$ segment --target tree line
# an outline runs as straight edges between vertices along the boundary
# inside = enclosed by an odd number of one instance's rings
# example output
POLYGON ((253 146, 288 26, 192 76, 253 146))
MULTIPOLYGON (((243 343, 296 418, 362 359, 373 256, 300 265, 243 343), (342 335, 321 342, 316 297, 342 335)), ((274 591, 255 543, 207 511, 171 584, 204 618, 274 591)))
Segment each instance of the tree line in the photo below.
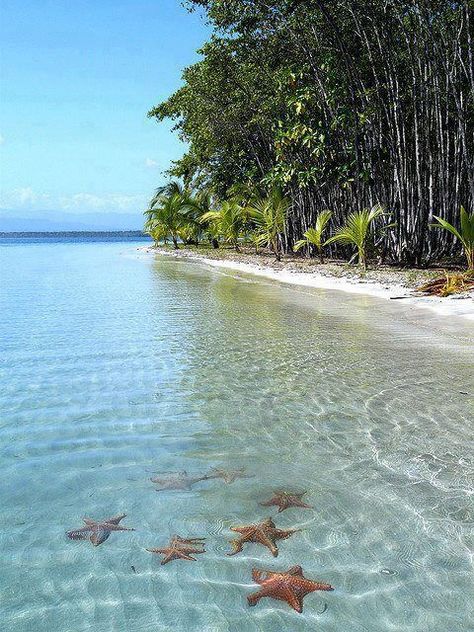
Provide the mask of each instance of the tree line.
MULTIPOLYGON (((185 207, 187 215, 198 212, 195 200, 199 200, 201 216, 211 212, 226 215, 231 226, 238 207, 246 209, 265 199, 259 214, 242 218, 241 234, 251 224, 256 244, 270 243, 276 254, 302 248, 319 251, 317 230, 323 219, 328 254, 352 254, 340 231, 371 210, 383 208, 369 221, 372 245, 380 261, 419 265, 460 254, 460 207, 464 205, 467 218, 474 205, 474 4, 469 0, 461 2, 440 0, 199 0, 187 0, 190 10, 203 8, 214 30, 210 39, 201 49, 201 60, 184 70, 182 87, 148 113, 157 120, 172 119, 176 131, 187 144, 187 152, 169 168, 170 176, 179 178, 195 202, 185 207), (276 233, 269 242, 258 227, 264 206, 267 213, 278 196, 284 207, 276 233), (436 218, 454 227, 455 231, 430 229, 436 218)), ((217 218, 210 215, 198 225, 215 231, 217 218)), ((163 200, 163 190, 154 197, 155 209, 163 200)))

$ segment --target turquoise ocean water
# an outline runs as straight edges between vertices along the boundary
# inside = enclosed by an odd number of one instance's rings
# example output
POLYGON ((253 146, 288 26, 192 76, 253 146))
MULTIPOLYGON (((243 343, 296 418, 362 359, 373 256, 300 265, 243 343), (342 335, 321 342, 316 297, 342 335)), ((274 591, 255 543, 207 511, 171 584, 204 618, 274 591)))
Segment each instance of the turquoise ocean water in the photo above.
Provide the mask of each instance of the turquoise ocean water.
POLYGON ((474 629, 473 568, 474 528, 474 433, 473 324, 466 321, 451 322, 420 309, 362 296, 297 288, 140 253, 138 242, 53 239, 0 239, 0 475, 0 628, 10 632, 282 631, 369 632, 455 632, 474 629), (245 598, 258 587, 251 580, 251 568, 278 570, 300 563, 307 577, 333 584, 334 593, 315 592, 305 597, 303 614, 294 613, 285 603, 266 599, 250 609, 245 598), (279 528, 297 527, 303 530, 280 543, 278 559, 262 546, 247 544, 242 553, 228 558, 230 526, 256 522, 271 515, 279 528), (204 473, 215 467, 244 468, 250 477, 227 484, 220 478, 198 482, 190 490, 157 492, 149 479, 156 472, 204 473), (137 530, 113 533, 100 547, 66 538, 65 531, 81 526, 83 516, 101 519, 125 512, 124 524, 137 530), (206 552, 194 562, 174 561, 165 566, 144 548, 164 546, 173 532, 185 537, 206 536, 206 552), (304 491, 312 509, 290 508, 282 513, 259 505, 276 489, 304 491))

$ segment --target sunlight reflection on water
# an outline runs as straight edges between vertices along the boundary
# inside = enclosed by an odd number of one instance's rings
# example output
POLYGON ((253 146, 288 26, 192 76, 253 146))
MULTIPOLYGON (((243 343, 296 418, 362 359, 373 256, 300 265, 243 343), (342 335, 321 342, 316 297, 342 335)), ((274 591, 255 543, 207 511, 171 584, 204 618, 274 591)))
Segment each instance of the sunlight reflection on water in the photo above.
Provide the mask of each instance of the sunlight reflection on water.
POLYGON ((19 244, 0 249, 2 277, 0 324, 3 351, 0 368, 2 401, 0 462, 2 469, 0 539, 3 561, 0 585, 4 624, 11 632, 80 630, 266 631, 322 629, 329 631, 453 631, 474 628, 472 585, 474 533, 473 386, 472 323, 450 322, 418 310, 362 296, 287 287, 243 276, 243 280, 193 264, 140 256, 131 244, 19 244), (251 567, 278 570, 300 563, 306 576, 333 584, 335 592, 307 595, 302 616, 281 602, 264 600, 250 610, 245 597, 256 588, 251 578, 251 567), (279 528, 300 527, 302 531, 280 542, 277 560, 262 546, 247 544, 241 554, 227 558, 232 525, 258 522, 271 514, 279 528), (199 481, 188 491, 154 491, 150 472, 186 471, 193 476, 214 467, 243 468, 253 477, 226 484, 221 478, 199 481), (100 547, 65 539, 65 531, 79 526, 83 516, 101 519, 124 512, 134 532, 115 533, 100 547), (207 537, 206 552, 195 562, 175 561, 164 567, 144 548, 163 546, 172 534, 207 537), (258 504, 278 488, 304 491, 313 509, 291 508, 281 513, 258 504), (446 334, 435 333, 439 322, 446 334))

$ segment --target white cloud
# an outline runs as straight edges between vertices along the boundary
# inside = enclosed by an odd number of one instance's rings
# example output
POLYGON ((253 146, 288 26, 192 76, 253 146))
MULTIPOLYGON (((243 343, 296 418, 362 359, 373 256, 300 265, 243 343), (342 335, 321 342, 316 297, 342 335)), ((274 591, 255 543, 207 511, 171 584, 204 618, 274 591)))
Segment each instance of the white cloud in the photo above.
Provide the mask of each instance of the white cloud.
POLYGON ((107 212, 123 212, 140 210, 146 207, 147 201, 147 195, 130 195, 119 193, 115 193, 100 195, 82 192, 67 196, 58 196, 36 192, 29 187, 24 187, 1 193, 0 208, 8 209, 31 210, 39 209, 44 210, 48 209, 75 212, 100 211, 107 212))
POLYGON ((7 207, 11 207, 26 208, 38 206, 49 203, 50 196, 46 194, 39 194, 35 192, 29 187, 24 187, 1 193, 0 207, 6 208, 7 207))
POLYGON ((5 140, 4 136, 1 133, 0 135, 0 145, 4 144, 5 140))
POLYGON ((150 158, 146 158, 145 162, 145 166, 149 168, 154 168, 158 167, 158 162, 150 158))

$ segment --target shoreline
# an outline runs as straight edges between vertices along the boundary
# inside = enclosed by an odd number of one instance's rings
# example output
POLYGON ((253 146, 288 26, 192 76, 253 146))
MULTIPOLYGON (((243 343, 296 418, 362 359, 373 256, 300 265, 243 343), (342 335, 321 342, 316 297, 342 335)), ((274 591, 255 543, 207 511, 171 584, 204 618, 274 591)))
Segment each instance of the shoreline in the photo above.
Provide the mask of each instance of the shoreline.
POLYGON ((312 260, 294 260, 278 262, 269 256, 239 253, 227 250, 208 251, 201 252, 182 248, 177 251, 149 245, 137 249, 142 252, 166 256, 184 260, 191 260, 216 268, 255 275, 287 284, 366 295, 387 300, 396 300, 400 303, 431 310, 442 316, 454 316, 474 321, 474 291, 445 297, 430 296, 414 293, 414 288, 433 276, 434 271, 427 272, 422 270, 399 271, 388 268, 376 269, 365 274, 352 267, 332 263, 320 264, 312 260))

